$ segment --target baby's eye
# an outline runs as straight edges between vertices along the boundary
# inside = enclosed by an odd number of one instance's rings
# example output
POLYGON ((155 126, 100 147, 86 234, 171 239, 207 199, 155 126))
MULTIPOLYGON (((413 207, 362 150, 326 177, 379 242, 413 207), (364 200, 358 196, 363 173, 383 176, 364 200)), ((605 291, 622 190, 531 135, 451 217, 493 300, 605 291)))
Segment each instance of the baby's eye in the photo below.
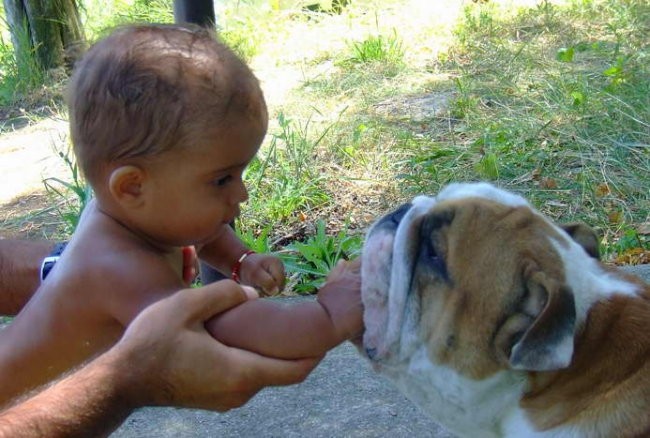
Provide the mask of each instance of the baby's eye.
POLYGON ((230 175, 228 175, 214 180, 212 185, 219 186, 223 186, 225 185, 232 180, 232 176, 230 175))

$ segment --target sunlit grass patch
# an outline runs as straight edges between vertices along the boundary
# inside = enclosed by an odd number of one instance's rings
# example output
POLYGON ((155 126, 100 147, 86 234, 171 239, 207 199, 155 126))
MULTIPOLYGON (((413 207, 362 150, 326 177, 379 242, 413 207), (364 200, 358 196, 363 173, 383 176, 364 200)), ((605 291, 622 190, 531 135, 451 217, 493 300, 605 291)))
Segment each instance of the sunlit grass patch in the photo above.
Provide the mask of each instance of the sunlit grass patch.
POLYGON ((299 220, 300 213, 323 204, 329 200, 329 195, 322 189, 323 181, 327 178, 314 163, 318 146, 330 128, 314 133, 310 129, 310 120, 303 122, 288 119, 281 113, 278 118, 279 130, 271 134, 270 144, 250 166, 246 174, 246 180, 250 193, 249 208, 240 221, 243 226, 264 227, 267 223, 288 222, 299 220))
MULTIPOLYGON (((647 39, 641 38, 650 23, 646 2, 598 2, 582 1, 559 7, 548 2, 517 11, 509 17, 496 14, 497 5, 473 6, 466 9, 464 21, 457 27, 458 44, 451 49, 444 68, 460 73, 456 85, 457 96, 450 108, 450 115, 457 119, 452 135, 462 136, 462 152, 473 165, 459 168, 455 178, 492 180, 520 191, 545 212, 559 220, 581 219, 600 229, 606 243, 613 248, 622 230, 648 222, 650 214, 650 123, 650 74, 647 61, 649 50, 647 39)), ((639 242, 647 242, 647 236, 640 236, 639 242)))

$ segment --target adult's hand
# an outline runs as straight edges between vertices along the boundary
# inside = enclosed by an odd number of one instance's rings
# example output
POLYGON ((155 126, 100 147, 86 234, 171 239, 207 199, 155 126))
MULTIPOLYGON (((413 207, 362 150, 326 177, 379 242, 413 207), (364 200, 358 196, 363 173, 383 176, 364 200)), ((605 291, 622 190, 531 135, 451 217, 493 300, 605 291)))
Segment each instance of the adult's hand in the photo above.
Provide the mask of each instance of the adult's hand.
POLYGON ((225 346, 214 339, 204 328, 204 322, 213 316, 256 296, 252 288, 244 288, 229 279, 198 288, 183 290, 148 307, 130 325, 121 341, 110 353, 122 364, 125 378, 124 388, 130 392, 129 396, 137 406, 152 405, 179 406, 224 411, 243 405, 260 390, 266 386, 285 385, 301 382, 318 363, 321 358, 290 361, 267 358, 250 352, 225 346))
POLYGON ((136 317, 118 344, 76 372, 56 382, 30 398, 18 402, 0 414, 0 437, 26 436, 73 437, 106 435, 120 424, 135 408, 148 405, 165 405, 225 411, 242 405, 265 386, 290 384, 301 382, 316 365, 320 359, 286 361, 266 358, 252 353, 224 346, 207 333, 203 322, 216 314, 252 298, 256 293, 251 289, 244 289, 232 281, 222 281, 197 289, 185 289, 150 306, 136 317))

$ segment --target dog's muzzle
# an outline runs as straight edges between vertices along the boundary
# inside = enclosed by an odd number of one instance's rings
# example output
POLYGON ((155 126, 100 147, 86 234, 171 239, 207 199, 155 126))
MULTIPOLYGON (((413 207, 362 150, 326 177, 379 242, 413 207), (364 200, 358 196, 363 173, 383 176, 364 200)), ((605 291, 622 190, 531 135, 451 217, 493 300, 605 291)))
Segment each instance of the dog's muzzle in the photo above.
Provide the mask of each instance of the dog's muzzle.
POLYGON ((394 357, 395 353, 401 353, 401 335, 405 314, 411 315, 414 310, 413 299, 408 292, 415 260, 415 255, 408 243, 415 241, 410 235, 417 227, 416 221, 435 203, 435 198, 419 196, 410 203, 405 204, 376 221, 369 231, 364 244, 362 266, 362 299, 364 306, 364 319, 365 329, 362 352, 373 361, 384 362, 394 357))

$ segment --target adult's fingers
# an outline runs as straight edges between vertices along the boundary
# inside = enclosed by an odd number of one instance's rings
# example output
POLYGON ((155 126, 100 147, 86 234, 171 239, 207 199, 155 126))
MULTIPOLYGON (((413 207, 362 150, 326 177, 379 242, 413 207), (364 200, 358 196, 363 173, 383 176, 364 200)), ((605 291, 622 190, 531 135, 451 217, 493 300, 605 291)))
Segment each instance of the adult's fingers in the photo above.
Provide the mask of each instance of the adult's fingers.
POLYGON ((233 281, 229 280, 222 280, 197 288, 184 290, 176 294, 179 302, 175 304, 185 311, 188 319, 197 319, 204 321, 212 317, 246 301, 256 292, 251 288, 245 289, 233 281))
POLYGON ((258 390, 267 386, 281 386, 294 384, 302 382, 318 364, 324 356, 294 360, 286 360, 270 358, 243 350, 236 349, 232 349, 233 358, 238 365, 238 370, 246 370, 243 374, 241 384, 242 390, 258 390))

